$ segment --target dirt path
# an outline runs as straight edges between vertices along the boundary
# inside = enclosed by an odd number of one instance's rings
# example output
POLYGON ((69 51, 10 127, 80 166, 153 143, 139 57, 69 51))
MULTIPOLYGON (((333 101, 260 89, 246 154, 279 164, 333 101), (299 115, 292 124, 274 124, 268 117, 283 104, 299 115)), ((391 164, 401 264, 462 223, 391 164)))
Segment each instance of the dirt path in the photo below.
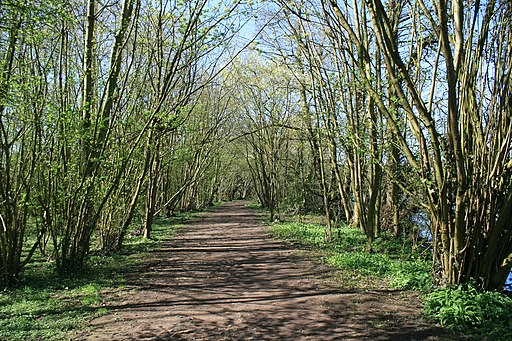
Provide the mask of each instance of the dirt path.
POLYGON ((128 287, 116 297, 108 308, 110 313, 92 321, 93 331, 83 339, 90 340, 362 340, 429 340, 448 339, 439 328, 432 327, 420 318, 418 303, 407 293, 384 291, 349 291, 334 282, 330 270, 306 259, 293 250, 268 236, 261 224, 261 217, 238 201, 207 213, 188 224, 181 235, 167 242, 146 261, 141 268, 136 269, 128 287))

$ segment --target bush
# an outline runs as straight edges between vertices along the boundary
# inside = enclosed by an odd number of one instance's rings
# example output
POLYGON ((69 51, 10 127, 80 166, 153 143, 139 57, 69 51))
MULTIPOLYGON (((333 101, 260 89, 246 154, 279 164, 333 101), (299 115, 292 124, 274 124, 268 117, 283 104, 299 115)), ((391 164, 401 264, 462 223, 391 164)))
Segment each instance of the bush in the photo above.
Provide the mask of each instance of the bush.
POLYGON ((495 340, 512 340, 512 299, 498 292, 491 292, 479 291, 472 284, 453 288, 449 288, 437 289, 425 297, 425 311, 427 315, 435 319, 443 326, 445 326, 455 331, 464 331, 477 336, 484 337, 489 337, 495 340))

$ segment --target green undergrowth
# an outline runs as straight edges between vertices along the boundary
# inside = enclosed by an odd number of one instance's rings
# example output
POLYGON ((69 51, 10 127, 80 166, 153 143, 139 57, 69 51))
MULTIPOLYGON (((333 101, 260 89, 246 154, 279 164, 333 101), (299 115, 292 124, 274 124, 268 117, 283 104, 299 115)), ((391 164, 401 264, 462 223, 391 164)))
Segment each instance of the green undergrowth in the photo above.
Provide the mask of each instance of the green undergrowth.
POLYGON ((328 263, 343 271, 350 273, 356 281, 362 279, 369 283, 386 281, 391 288, 402 289, 411 289, 428 290, 432 285, 430 274, 430 262, 424 255, 413 252, 412 247, 398 240, 391 238, 380 238, 374 241, 371 253, 366 251, 367 244, 365 235, 358 229, 350 227, 343 227, 335 230, 333 242, 326 242, 324 225, 293 222, 283 222, 273 224, 269 228, 270 233, 277 238, 284 239, 290 242, 313 248, 321 253, 322 258, 328 263))
POLYGON ((437 289, 424 297, 425 309, 425 313, 443 326, 447 327, 456 332, 463 332, 476 340, 512 340, 512 299, 506 295, 496 292, 487 292, 476 289, 474 285, 469 284, 452 288, 437 289))
POLYGON ((251 201, 245 205, 247 207, 253 209, 260 210, 264 210, 263 206, 257 201, 251 201))
POLYGON ((472 284, 453 288, 434 288, 430 273, 431 263, 429 254, 414 252, 412 246, 391 238, 379 238, 372 245, 372 252, 366 252, 367 244, 365 236, 359 229, 348 227, 336 229, 333 242, 328 243, 325 239, 325 226, 318 224, 291 222, 281 222, 270 225, 269 231, 273 236, 314 250, 323 260, 339 269, 345 284, 360 287, 372 286, 376 283, 387 283, 388 287, 403 290, 409 289, 423 291, 422 300, 425 306, 424 312, 427 317, 459 335, 465 335, 465 338, 479 340, 512 340, 512 298, 498 292, 488 292, 477 290, 472 284))
POLYGON ((27 266, 21 281, 17 287, 0 291, 0 340, 69 340, 70 336, 84 330, 91 319, 108 312, 108 303, 106 293, 122 289, 124 285, 126 272, 132 267, 142 262, 144 258, 143 253, 157 248, 162 241, 176 233, 181 223, 191 216, 185 213, 169 219, 156 219, 153 228, 152 240, 146 240, 142 237, 135 234, 129 234, 122 250, 108 255, 94 251, 88 259, 87 264, 81 272, 66 276, 56 275, 54 261, 47 261, 40 256, 27 266))

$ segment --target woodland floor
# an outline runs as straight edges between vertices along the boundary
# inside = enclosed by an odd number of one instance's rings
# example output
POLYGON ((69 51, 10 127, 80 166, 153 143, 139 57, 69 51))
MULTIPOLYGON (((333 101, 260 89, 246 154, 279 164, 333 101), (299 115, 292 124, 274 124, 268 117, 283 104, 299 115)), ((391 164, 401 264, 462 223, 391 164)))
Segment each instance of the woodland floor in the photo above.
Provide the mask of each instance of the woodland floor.
POLYGON ((82 340, 362 340, 452 340, 454 337, 421 317, 421 306, 415 293, 385 289, 370 289, 347 288, 333 270, 310 259, 307 252, 298 250, 271 238, 265 231, 260 214, 239 202, 233 202, 204 214, 188 223, 179 235, 164 243, 162 247, 148 256, 143 263, 132 271, 125 289, 107 295, 109 313, 91 321, 91 330, 75 337, 82 340))

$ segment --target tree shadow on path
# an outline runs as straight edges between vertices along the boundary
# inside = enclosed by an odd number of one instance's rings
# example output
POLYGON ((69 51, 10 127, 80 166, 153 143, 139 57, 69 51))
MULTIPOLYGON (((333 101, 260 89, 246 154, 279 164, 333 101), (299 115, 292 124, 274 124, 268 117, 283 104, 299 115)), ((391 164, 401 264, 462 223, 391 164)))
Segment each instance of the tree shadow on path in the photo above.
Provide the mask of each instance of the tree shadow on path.
POLYGON ((269 237, 265 232, 259 215, 238 201, 206 213, 189 223, 180 235, 167 242, 132 271, 125 291, 113 295, 108 314, 92 321, 93 331, 82 338, 90 340, 362 340, 454 340, 453 336, 421 318, 419 303, 412 293, 386 290, 346 290, 333 280, 332 270, 298 255, 293 249, 269 237))

